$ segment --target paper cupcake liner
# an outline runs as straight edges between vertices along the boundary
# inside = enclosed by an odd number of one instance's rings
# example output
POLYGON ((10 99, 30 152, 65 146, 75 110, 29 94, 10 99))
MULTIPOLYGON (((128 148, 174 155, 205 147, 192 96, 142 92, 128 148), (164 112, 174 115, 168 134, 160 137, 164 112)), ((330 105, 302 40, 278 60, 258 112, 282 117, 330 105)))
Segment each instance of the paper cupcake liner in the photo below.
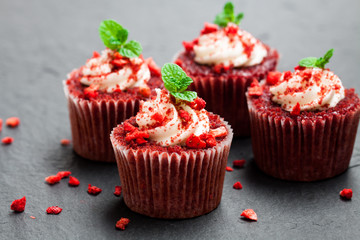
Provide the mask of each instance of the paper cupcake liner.
POLYGON ((179 153, 170 153, 147 150, 135 150, 121 145, 111 136, 119 171, 120 178, 123 188, 123 195, 125 203, 131 210, 150 217, 172 219, 189 218, 199 216, 207 213, 215 209, 219 204, 221 200, 226 165, 233 135, 231 127, 225 122, 228 132, 228 136, 220 143, 216 146, 210 149, 195 150, 179 153))
POLYGON ((267 174, 280 179, 296 181, 315 181, 333 177, 343 172, 348 168, 352 153, 356 136, 360 113, 359 108, 344 115, 334 114, 324 118, 313 121, 307 119, 297 120, 287 117, 274 117, 266 113, 259 113, 251 104, 251 100, 249 100, 249 109, 251 125, 252 144, 255 161, 259 168, 267 174))
POLYGON ((73 145, 74 151, 82 157, 90 160, 108 162, 115 162, 115 158, 110 139, 110 134, 113 128, 125 120, 135 115, 138 111, 140 102, 139 100, 117 101, 113 100, 107 101, 103 100, 97 101, 81 99, 73 96, 69 93, 66 83, 63 81, 64 87, 65 95, 68 100, 68 104, 73 145))

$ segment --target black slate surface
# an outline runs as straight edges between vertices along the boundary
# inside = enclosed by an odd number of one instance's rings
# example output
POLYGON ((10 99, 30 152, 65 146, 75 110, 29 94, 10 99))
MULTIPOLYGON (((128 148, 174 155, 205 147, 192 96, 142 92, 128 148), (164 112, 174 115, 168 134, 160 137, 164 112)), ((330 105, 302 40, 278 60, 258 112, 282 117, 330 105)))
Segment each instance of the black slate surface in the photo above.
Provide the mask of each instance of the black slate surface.
MULTIPOLYGON (((142 42, 145 57, 153 56, 159 65, 171 60, 173 54, 181 48, 181 41, 190 40, 197 36, 205 21, 211 21, 223 6, 224 1, 164 1, 69 1, 53 1, 1 0, 0 8, 0 118, 19 116, 22 124, 16 129, 3 128, 0 137, 11 136, 16 140, 9 146, 0 145, 0 239, 218 239, 358 239, 360 235, 360 146, 359 131, 349 170, 341 175, 329 180, 312 183, 298 183, 282 181, 267 176, 258 170, 252 159, 250 139, 234 139, 229 159, 229 166, 234 159, 244 158, 248 161, 245 168, 226 173, 222 202, 216 210, 204 216, 193 219, 173 221, 153 219, 131 212, 125 205, 122 199, 113 195, 114 186, 120 184, 116 165, 90 162, 75 155, 70 147, 60 146, 60 139, 71 137, 66 103, 62 90, 61 81, 69 71, 84 64, 94 50, 101 50, 103 46, 98 36, 97 28, 102 19, 114 18, 130 30, 130 38, 142 42), (78 188, 68 187, 66 179, 53 187, 44 183, 44 178, 60 170, 70 170, 82 182, 78 188), (9 210, 12 200, 27 196, 26 212, 17 214, 9 210), (244 208, 253 208, 258 214, 259 222, 249 222, 241 219, 240 214, 244 208), (131 222, 125 232, 115 230, 115 223, 121 217, 129 217, 131 222), (354 196, 350 202, 339 199, 339 191, 344 188, 353 188, 354 196), (63 207, 63 212, 57 216, 45 214, 46 207, 56 205, 63 207), (101 187, 103 192, 95 197, 86 193, 88 183, 101 187), (244 188, 239 191, 232 189, 233 182, 240 180, 244 188)), ((335 47, 335 54, 329 66, 342 80, 345 86, 360 89, 358 74, 360 54, 360 2, 356 0, 340 1, 236 1, 236 11, 245 11, 245 17, 241 26, 281 52, 280 70, 291 70, 300 58, 323 55, 329 48, 335 47)))

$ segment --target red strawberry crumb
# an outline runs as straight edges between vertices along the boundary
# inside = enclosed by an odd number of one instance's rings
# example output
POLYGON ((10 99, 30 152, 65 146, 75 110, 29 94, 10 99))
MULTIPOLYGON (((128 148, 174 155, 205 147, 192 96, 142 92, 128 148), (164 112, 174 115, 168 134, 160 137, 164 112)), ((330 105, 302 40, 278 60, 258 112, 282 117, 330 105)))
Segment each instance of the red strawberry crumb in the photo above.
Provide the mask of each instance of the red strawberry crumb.
POLYGON ((52 214, 56 215, 60 213, 62 210, 63 209, 57 206, 50 206, 52 207, 48 207, 46 210, 47 214, 52 214))
POLYGON ((95 97, 98 95, 98 92, 95 92, 99 89, 99 85, 97 85, 91 84, 90 86, 84 89, 84 93, 86 98, 90 98, 95 97))
POLYGON ((304 67, 297 65, 299 66, 294 67, 295 72, 296 70, 300 70, 301 71, 306 69, 306 67, 304 67))
POLYGON ((139 144, 146 143, 147 141, 143 138, 149 138, 149 134, 147 132, 141 131, 137 130, 135 130, 126 134, 125 140, 128 142, 134 140, 139 144))
POLYGON ((3 121, 0 117, 0 131, 1 133, 3 121))
POLYGON ((152 120, 154 120, 159 123, 163 122, 164 118, 164 116, 158 112, 154 113, 151 117, 152 120))
POLYGON ((178 58, 179 59, 176 59, 174 63, 181 67, 183 62, 182 61, 182 60, 178 58))
POLYGON ((249 96, 261 96, 263 92, 262 88, 259 84, 257 79, 254 79, 249 88, 248 87, 248 92, 249 96))
POLYGON ((60 182, 61 178, 62 177, 55 175, 51 175, 53 176, 49 176, 45 178, 45 180, 48 184, 52 185, 57 183, 60 182))
POLYGON ((123 59, 114 59, 111 61, 111 65, 112 64, 117 67, 120 68, 127 64, 128 62, 127 60, 123 59))
POLYGON ((196 110, 200 110, 204 108, 205 108, 206 104, 205 100, 201 99, 203 98, 197 97, 194 101, 190 102, 190 107, 196 110))
POLYGON ((187 111, 183 110, 179 110, 179 115, 182 119, 184 122, 189 122, 191 119, 190 115, 187 111))
POLYGON ((127 132, 132 132, 136 130, 137 128, 129 123, 130 122, 124 122, 124 130, 127 132))
POLYGON ((217 143, 214 136, 213 135, 204 133, 205 134, 202 134, 199 136, 202 141, 203 139, 206 143, 207 148, 208 147, 212 147, 216 145, 217 143))
POLYGON ((11 205, 10 208, 12 210, 16 212, 23 212, 25 209, 26 201, 26 197, 24 196, 23 198, 14 200, 11 205))
POLYGON ((193 50, 194 44, 193 42, 189 42, 183 41, 182 43, 185 49, 185 50, 189 52, 193 50))
POLYGON ((272 85, 274 85, 279 81, 282 74, 283 73, 279 72, 275 71, 276 72, 269 72, 266 79, 267 84, 272 85))
POLYGON ((121 59, 124 57, 118 52, 115 52, 114 54, 114 58, 121 59))
POLYGON ((62 146, 68 146, 70 144, 70 140, 68 139, 61 139, 60 143, 61 143, 62 146))
POLYGON ((78 186, 80 183, 80 181, 76 178, 72 176, 69 176, 69 183, 67 183, 71 186, 78 186))
POLYGON ((234 182, 233 188, 236 189, 242 189, 243 188, 241 183, 240 182, 236 182, 235 184, 234 182))
POLYGON ((67 177, 68 177, 72 174, 71 173, 70 171, 59 171, 56 175, 60 177, 61 179, 67 177))
POLYGON ((223 126, 220 127, 215 129, 210 130, 209 134, 213 135, 215 137, 223 137, 227 135, 227 131, 225 127, 223 126))
POLYGON ((241 159, 239 160, 234 160, 233 162, 233 166, 237 168, 242 168, 246 162, 246 160, 245 159, 241 159))
POLYGON ((17 117, 11 117, 6 120, 6 125, 9 127, 13 127, 11 128, 17 127, 20 123, 20 119, 17 117))
POLYGON ((217 73, 221 73, 222 69, 223 69, 223 65, 221 64, 217 64, 213 66, 213 70, 217 73))
POLYGON ((139 93, 144 97, 148 98, 151 94, 151 89, 148 87, 144 87, 139 89, 139 93))
POLYGON ((293 108, 291 112, 290 113, 291 116, 296 116, 300 115, 300 106, 299 101, 293 108))
POLYGON ((11 137, 7 137, 9 136, 2 138, 2 140, 1 140, 4 145, 12 144, 11 143, 15 140, 11 137))
POLYGON ((93 51, 93 58, 96 58, 101 56, 97 51, 93 51))
POLYGON ((37 218, 33 216, 29 216, 31 217, 30 218, 35 219, 37 218))
POLYGON ((101 193, 102 189, 99 188, 95 186, 91 186, 91 184, 88 184, 88 193, 93 195, 97 195, 97 194, 101 193))
POLYGON ((239 27, 235 24, 229 24, 224 30, 227 35, 233 35, 237 33, 239 29, 239 27))
POLYGON ((204 28, 203 28, 200 33, 201 35, 210 33, 215 32, 218 30, 218 26, 216 24, 208 23, 207 22, 204 24, 204 28))
POLYGON ((229 172, 233 171, 233 168, 229 167, 231 166, 226 166, 226 171, 230 171, 229 172))
POLYGON ((247 219, 254 220, 252 221, 257 221, 257 215, 254 211, 253 209, 248 209, 244 210, 241 214, 241 216, 245 217, 247 219))
POLYGON ((203 139, 202 141, 199 136, 195 136, 193 133, 186 141, 186 146, 190 148, 198 149, 202 149, 206 147, 206 143, 203 139))
POLYGON ((292 72, 291 71, 288 71, 284 72, 283 80, 287 81, 291 78, 292 74, 292 72))
POLYGON ((115 195, 116 196, 120 196, 122 191, 122 187, 120 186, 115 186, 114 196, 115 195))
POLYGON ((116 227, 116 228, 121 230, 125 230, 126 227, 129 223, 131 221, 127 218, 121 218, 118 222, 117 220, 116 227))
POLYGON ((150 57, 151 58, 147 58, 145 61, 148 66, 149 69, 154 76, 159 76, 160 78, 161 74, 161 70, 157 65, 154 60, 150 57))
POLYGON ((344 190, 340 191, 340 193, 339 193, 342 198, 349 200, 352 198, 353 193, 352 189, 342 189, 344 190))

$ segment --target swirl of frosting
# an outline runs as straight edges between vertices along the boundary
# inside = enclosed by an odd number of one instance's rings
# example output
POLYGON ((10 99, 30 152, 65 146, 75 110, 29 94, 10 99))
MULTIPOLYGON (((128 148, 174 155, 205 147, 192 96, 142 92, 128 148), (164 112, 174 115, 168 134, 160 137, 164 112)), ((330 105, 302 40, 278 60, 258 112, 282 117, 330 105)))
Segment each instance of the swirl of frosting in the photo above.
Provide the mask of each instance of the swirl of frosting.
POLYGON ((263 44, 249 33, 240 29, 235 23, 228 23, 227 28, 222 28, 212 32, 201 35, 193 48, 195 53, 195 62, 202 64, 216 64, 214 65, 222 64, 225 66, 243 67, 256 65, 262 62, 267 55, 267 50, 263 44))
POLYGON ((169 93, 165 90, 156 89, 157 97, 154 99, 142 103, 140 110, 136 116, 136 122, 138 125, 140 130, 146 130, 150 137, 150 139, 162 146, 185 145, 187 139, 193 134, 199 136, 204 133, 208 133, 210 129, 210 122, 206 110, 203 109, 199 111, 192 108, 184 103, 175 104, 171 101, 169 93), (180 115, 182 111, 185 111, 189 117, 188 121, 184 122, 180 115))
POLYGON ((299 67, 293 74, 289 71, 282 74, 279 81, 275 85, 270 87, 270 91, 273 95, 272 100, 273 101, 281 105, 282 108, 287 111, 291 111, 297 103, 299 103, 301 111, 306 110, 323 110, 331 107, 335 107, 339 101, 340 101, 345 97, 344 88, 340 79, 331 71, 319 68, 303 68, 299 67))
POLYGON ((110 93, 116 90, 124 90, 136 87, 147 88, 147 82, 151 77, 149 68, 148 67, 144 60, 138 57, 129 59, 127 58, 118 59, 117 65, 121 65, 121 67, 115 67, 115 51, 109 49, 105 49, 100 56, 95 56, 88 60, 85 66, 82 67, 82 74, 83 76, 80 80, 81 83, 85 85, 98 85, 100 91, 102 91, 110 93))

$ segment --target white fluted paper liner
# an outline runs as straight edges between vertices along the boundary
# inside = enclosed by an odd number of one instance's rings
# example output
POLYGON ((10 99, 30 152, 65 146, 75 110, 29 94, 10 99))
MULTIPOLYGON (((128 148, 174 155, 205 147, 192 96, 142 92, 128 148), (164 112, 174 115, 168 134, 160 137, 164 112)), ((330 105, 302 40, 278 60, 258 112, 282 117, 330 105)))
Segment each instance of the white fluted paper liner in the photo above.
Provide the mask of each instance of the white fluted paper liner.
POLYGON ((251 126, 252 145, 255 161, 259 168, 267 174, 280 179, 296 181, 314 181, 329 178, 337 175, 343 172, 348 168, 354 146, 360 114, 360 107, 345 114, 332 114, 323 118, 319 118, 314 121, 307 119, 300 120, 282 116, 272 116, 271 112, 267 113, 257 111, 249 97, 248 102, 251 126))
POLYGON ((74 96, 69 93, 68 88, 65 81, 63 81, 64 90, 68 103, 70 122, 72 134, 73 147, 75 152, 84 158, 96 161, 115 162, 115 158, 109 136, 113 128, 125 120, 135 115, 139 108, 140 101, 139 99, 124 101, 120 100, 109 100, 111 101, 99 100, 100 101, 82 99, 74 96))
POLYGON ((225 122, 228 132, 228 136, 222 141, 212 148, 208 149, 193 150, 180 153, 170 153, 138 149, 131 149, 118 143, 112 133, 111 138, 118 166, 120 178, 123 188, 123 195, 125 203, 131 210, 151 217, 173 219, 196 217, 207 213, 215 209, 219 204, 221 199, 226 166, 231 143, 233 136, 233 132, 229 124, 225 122))

